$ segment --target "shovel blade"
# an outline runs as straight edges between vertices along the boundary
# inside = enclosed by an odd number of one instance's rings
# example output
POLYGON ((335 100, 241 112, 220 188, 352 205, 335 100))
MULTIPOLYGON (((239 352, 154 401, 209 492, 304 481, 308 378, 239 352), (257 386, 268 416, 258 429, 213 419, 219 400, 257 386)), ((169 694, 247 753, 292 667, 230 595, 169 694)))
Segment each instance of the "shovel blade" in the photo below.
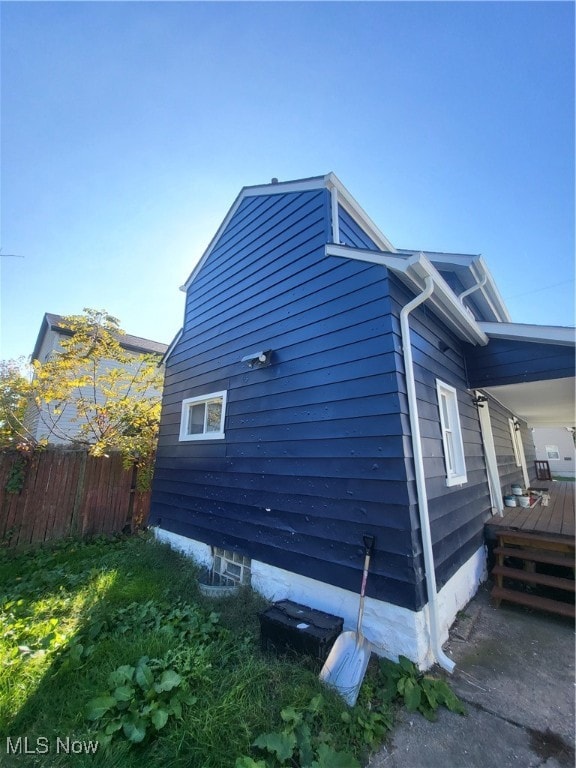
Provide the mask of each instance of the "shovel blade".
POLYGON ((349 706, 354 706, 371 656, 371 647, 369 642, 351 630, 341 634, 337 639, 320 673, 320 679, 330 686, 336 689, 349 706))

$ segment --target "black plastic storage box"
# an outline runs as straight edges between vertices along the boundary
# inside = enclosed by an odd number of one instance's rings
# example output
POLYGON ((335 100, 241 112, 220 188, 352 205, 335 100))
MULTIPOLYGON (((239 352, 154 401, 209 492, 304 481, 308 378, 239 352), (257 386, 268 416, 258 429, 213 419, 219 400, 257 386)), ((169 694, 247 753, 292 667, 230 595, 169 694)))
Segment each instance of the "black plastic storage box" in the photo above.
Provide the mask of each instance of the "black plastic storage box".
POLYGON ((325 661, 336 639, 343 630, 343 619, 288 600, 283 600, 275 603, 266 610, 259 614, 262 650, 280 653, 294 652, 310 655, 320 660, 325 661))

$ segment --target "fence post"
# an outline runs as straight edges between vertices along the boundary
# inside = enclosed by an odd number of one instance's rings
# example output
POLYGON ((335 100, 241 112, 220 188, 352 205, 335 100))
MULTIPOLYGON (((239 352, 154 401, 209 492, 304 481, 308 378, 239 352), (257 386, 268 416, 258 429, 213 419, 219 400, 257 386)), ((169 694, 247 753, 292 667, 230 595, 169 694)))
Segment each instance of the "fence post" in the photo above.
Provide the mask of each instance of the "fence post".
POLYGON ((88 452, 84 449, 81 454, 81 461, 73 507, 70 523, 70 535, 75 536, 79 534, 78 518, 84 494, 87 459, 88 452))
POLYGON ((123 533, 133 533, 133 518, 135 501, 137 484, 138 469, 137 462, 134 460, 132 467, 131 484, 129 494, 129 502, 126 521, 124 526, 123 533))

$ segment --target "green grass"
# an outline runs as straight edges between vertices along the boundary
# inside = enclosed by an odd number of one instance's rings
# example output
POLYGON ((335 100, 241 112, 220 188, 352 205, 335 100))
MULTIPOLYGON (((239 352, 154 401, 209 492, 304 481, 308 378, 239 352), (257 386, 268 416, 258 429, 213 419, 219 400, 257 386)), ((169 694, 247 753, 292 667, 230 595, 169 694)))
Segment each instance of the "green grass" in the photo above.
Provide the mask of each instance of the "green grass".
MULTIPOLYGON (((65 543, 20 554, 0 549, 0 766, 98 766, 102 768, 233 768, 240 755, 250 756, 264 765, 300 765, 291 759, 287 763, 252 746, 258 735, 291 729, 301 741, 309 730, 315 749, 345 751, 362 760, 381 741, 392 724, 392 706, 379 699, 374 677, 368 676, 355 710, 349 711, 338 696, 318 682, 318 666, 304 659, 280 659, 260 654, 258 613, 265 605, 259 596, 245 589, 236 597, 212 603, 197 592, 195 566, 190 560, 144 536, 65 543), (101 738, 109 725, 109 746, 101 745, 94 755, 57 753, 57 738, 79 741, 101 738), (17 737, 28 737, 28 749, 47 749, 47 754, 8 755, 6 737, 15 745, 17 737), (113 694, 115 704, 100 719, 90 720, 90 701, 113 694), (121 688, 129 699, 124 704, 110 674, 124 666, 134 679, 121 688), (146 674, 155 675, 156 685, 136 683, 135 669, 141 657, 147 657, 146 674), (132 734, 142 723, 148 724, 143 742, 131 743, 123 727, 129 719, 132 734), (173 680, 165 692, 160 682, 165 671, 173 680), (146 709, 158 712, 160 728, 154 726, 146 709), (306 709, 318 694, 322 697, 311 710, 306 709)), ((283 741, 297 738, 289 733, 283 741)))

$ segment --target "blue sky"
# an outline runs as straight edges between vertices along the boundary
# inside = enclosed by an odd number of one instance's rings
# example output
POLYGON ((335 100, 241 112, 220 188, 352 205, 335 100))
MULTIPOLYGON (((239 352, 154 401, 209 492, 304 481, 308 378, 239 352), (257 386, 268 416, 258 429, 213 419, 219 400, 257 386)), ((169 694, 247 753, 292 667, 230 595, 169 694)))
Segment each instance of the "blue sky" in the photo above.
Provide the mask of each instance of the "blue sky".
POLYGON ((1 258, 1 359, 30 354, 44 313, 77 314, 84 307, 106 308, 131 333, 168 343, 182 324, 183 295, 179 290, 243 186, 334 172, 396 247, 483 254, 515 322, 566 325, 574 324, 574 4, 570 2, 212 2, 2 3, 1 252, 25 258, 1 258))

